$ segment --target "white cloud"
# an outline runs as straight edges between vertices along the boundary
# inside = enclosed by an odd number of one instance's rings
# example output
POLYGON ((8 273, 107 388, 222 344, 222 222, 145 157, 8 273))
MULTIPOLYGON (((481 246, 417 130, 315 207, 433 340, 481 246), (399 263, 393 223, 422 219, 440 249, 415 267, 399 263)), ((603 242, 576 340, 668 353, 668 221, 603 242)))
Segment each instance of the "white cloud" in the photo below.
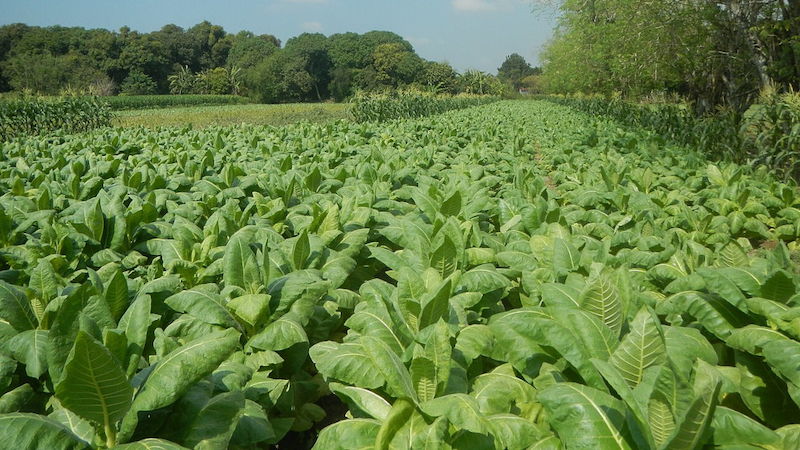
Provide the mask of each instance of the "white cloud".
POLYGON ((300 28, 305 31, 310 32, 321 32, 323 29, 322 23, 314 21, 309 21, 311 22, 304 22, 300 24, 300 28))
POLYGON ((465 12, 489 12, 501 10, 511 10, 513 8, 507 0, 452 0, 451 5, 456 11, 465 12))

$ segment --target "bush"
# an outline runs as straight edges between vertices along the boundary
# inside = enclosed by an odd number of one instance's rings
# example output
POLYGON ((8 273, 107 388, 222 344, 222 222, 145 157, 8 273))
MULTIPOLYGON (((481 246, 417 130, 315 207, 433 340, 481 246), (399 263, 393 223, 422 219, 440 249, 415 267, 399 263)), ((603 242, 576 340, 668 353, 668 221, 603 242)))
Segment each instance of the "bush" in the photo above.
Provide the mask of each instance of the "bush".
POLYGON ((158 89, 156 84, 151 77, 139 71, 132 71, 120 85, 120 95, 152 95, 157 93, 158 89))
POLYGON ((55 99, 47 99, 31 97, 21 97, 14 100, 6 100, 0 101, 0 141, 4 141, 18 136, 40 134, 57 130, 63 130, 69 133, 74 133, 86 131, 96 128, 111 125, 112 114, 108 105, 93 97, 66 97, 55 99))

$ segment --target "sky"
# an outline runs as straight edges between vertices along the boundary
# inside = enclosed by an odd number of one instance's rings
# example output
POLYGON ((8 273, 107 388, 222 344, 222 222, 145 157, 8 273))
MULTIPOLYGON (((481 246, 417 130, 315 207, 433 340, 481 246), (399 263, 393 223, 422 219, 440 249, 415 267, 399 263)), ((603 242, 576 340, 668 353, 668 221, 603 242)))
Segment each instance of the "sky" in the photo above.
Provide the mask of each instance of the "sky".
POLYGON ((475 69, 494 74, 507 56, 513 53, 521 54, 531 65, 538 66, 540 49, 552 35, 556 22, 554 12, 537 8, 534 14, 531 0, 410 0, 406 1, 378 0, 0 0, 0 25, 23 23, 34 26, 76 26, 86 28, 101 28, 115 31, 125 26, 143 33, 154 31, 168 24, 174 24, 186 29, 205 20, 222 27, 230 34, 245 30, 258 34, 272 34, 283 42, 305 32, 318 32, 327 35, 346 32, 364 33, 373 30, 392 31, 408 40, 420 56, 427 60, 448 62, 459 72, 475 69))

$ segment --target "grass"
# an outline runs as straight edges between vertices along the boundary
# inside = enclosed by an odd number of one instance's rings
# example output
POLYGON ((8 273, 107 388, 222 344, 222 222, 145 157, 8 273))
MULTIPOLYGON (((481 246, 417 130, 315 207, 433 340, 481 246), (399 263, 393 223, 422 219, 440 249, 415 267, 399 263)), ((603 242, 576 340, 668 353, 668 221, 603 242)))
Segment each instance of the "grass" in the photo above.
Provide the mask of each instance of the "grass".
POLYGON ((152 128, 164 126, 185 126, 190 124, 196 128, 202 128, 214 125, 238 125, 243 123, 261 125, 281 126, 305 120, 317 123, 329 122, 348 118, 348 104, 319 103, 317 104, 289 104, 269 105, 257 104, 187 107, 178 107, 155 109, 145 109, 122 111, 117 112, 112 124, 122 127, 133 127, 142 126, 152 128))

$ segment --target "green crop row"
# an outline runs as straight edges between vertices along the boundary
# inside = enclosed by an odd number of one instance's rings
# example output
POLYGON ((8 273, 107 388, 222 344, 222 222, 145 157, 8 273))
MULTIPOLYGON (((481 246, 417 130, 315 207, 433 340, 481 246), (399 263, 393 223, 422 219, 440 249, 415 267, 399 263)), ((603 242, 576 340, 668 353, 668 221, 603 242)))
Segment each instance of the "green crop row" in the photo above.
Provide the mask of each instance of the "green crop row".
POLYGON ((62 130, 69 133, 76 133, 110 125, 112 116, 111 111, 105 103, 97 98, 79 97, 68 97, 53 99, 23 97, 18 99, 6 100, 0 100, 0 142, 19 136, 32 135, 58 130, 62 130))
POLYGON ((792 92, 783 94, 768 93, 763 96, 761 102, 753 106, 744 115, 732 110, 724 109, 699 117, 689 106, 676 104, 642 105, 617 99, 609 100, 598 97, 570 97, 550 98, 551 101, 570 106, 591 114, 609 117, 626 126, 640 127, 654 131, 666 139, 701 151, 713 158, 724 158, 742 164, 749 164, 766 167, 777 175, 786 179, 791 178, 800 181, 800 94, 792 92))
POLYGON ((201 95, 153 95, 119 96, 103 97, 103 101, 107 102, 113 110, 126 110, 179 107, 188 106, 202 106, 225 105, 245 104, 250 102, 245 98, 240 96, 230 95, 201 95))
POLYGON ((358 94, 352 100, 351 115, 356 122, 381 122, 396 119, 405 119, 425 117, 453 110, 461 109, 491 103, 500 99, 496 97, 471 95, 443 96, 418 92, 400 91, 383 94, 358 94))
POLYGON ((702 152, 671 144, 652 134, 546 101, 505 101, 414 120, 264 126, 99 130, 76 136, 29 137, 0 145, 0 443, 10 449, 182 449, 247 450, 277 448, 328 450, 371 449, 498 450, 568 449, 661 450, 798 449, 800 426, 800 191, 767 172, 728 162, 710 162, 702 152))

